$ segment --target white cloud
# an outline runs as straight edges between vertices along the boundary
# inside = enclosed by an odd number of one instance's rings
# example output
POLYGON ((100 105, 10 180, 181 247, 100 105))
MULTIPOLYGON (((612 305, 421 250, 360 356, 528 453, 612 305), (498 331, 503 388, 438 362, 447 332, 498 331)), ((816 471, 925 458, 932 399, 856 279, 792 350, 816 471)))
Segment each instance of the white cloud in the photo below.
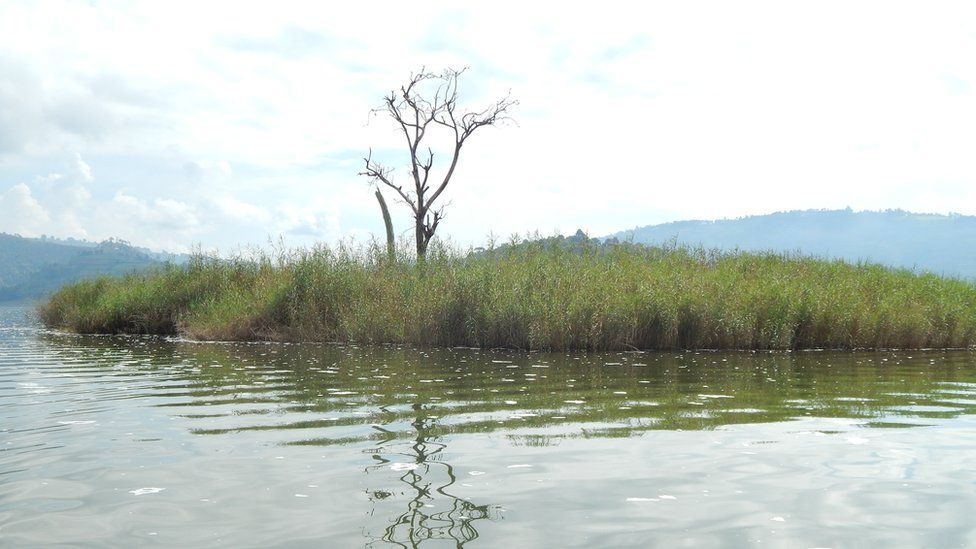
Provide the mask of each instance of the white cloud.
POLYGON ((200 224, 199 216, 196 208, 188 203, 172 199, 165 199, 157 198, 148 202, 119 190, 112 199, 113 212, 133 222, 152 226, 161 230, 184 232, 190 232, 200 224))
POLYGON ((283 234, 301 237, 310 237, 325 240, 333 240, 341 236, 337 208, 333 207, 283 205, 278 207, 275 213, 275 223, 278 230, 283 234))
POLYGON ((7 191, 0 195, 0 231, 21 234, 25 236, 39 236, 50 220, 49 214, 33 196, 31 190, 26 184, 21 183, 10 187, 7 191))
POLYGON ((43 176, 38 176, 34 179, 39 183, 45 184, 49 183, 53 183, 63 179, 66 177, 62 174, 53 172, 43 176))
POLYGON ((221 182, 229 179, 232 175, 233 171, 229 162, 225 161, 188 161, 183 166, 187 179, 194 183, 204 183, 221 182))
POLYGON ((195 207, 184 202, 172 199, 165 199, 157 198, 153 200, 153 207, 151 217, 155 217, 155 222, 162 227, 166 228, 186 230, 196 227, 199 223, 198 214, 195 207))
POLYGON ((95 180, 94 178, 91 166, 85 162, 80 154, 76 153, 74 165, 76 171, 81 181, 89 183, 95 180))
POLYGON ((269 222, 272 217, 268 210, 259 206, 227 196, 223 196, 212 199, 213 204, 222 215, 227 218, 241 223, 250 224, 265 224, 269 222))

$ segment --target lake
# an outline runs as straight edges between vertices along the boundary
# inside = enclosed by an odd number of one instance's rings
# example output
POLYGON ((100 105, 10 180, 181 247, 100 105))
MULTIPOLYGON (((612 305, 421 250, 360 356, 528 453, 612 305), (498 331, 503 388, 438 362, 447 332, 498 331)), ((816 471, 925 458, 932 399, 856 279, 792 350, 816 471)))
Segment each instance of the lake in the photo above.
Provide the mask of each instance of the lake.
POLYGON ((968 351, 745 353, 644 353, 558 354, 318 345, 198 343, 147 337, 93 337, 47 332, 33 320, 29 308, 0 308, 0 546, 321 547, 976 547, 976 355, 968 351))

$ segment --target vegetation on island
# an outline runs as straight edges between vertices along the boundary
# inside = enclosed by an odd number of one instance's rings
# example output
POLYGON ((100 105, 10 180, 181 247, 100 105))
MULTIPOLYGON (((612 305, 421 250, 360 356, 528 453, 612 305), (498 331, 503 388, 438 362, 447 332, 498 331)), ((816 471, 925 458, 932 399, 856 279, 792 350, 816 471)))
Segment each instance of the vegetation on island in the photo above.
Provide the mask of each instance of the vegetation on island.
POLYGON ((203 340, 269 340, 457 346, 532 350, 801 349, 955 348, 976 345, 976 287, 969 282, 871 264, 770 253, 721 252, 675 247, 654 247, 559 237, 465 253, 434 242, 421 262, 403 245, 391 261, 384 246, 341 245, 229 260, 198 256, 181 266, 169 265, 147 272, 82 281, 63 288, 38 309, 46 325, 87 333, 135 333, 176 334, 203 340))

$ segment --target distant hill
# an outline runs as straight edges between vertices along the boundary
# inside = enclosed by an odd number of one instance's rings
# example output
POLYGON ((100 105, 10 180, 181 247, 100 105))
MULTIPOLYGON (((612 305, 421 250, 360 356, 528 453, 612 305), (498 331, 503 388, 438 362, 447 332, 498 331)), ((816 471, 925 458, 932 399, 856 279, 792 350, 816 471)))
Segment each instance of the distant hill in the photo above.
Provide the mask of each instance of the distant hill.
POLYGON ((112 239, 99 243, 77 240, 62 240, 50 238, 27 238, 16 235, 0 233, 0 302, 35 299, 42 297, 71 281, 102 275, 116 275, 160 265, 165 261, 180 262, 184 260, 183 256, 157 253, 134 247, 123 241, 112 239))
POLYGON ((813 210, 782 212, 771 214, 713 221, 684 221, 641 227, 607 236, 636 243, 661 245, 672 243, 730 250, 797 252, 809 255, 853 261, 862 260, 898 267, 912 268, 950 276, 976 279, 976 216, 920 214, 899 210, 857 212, 847 210, 813 210))

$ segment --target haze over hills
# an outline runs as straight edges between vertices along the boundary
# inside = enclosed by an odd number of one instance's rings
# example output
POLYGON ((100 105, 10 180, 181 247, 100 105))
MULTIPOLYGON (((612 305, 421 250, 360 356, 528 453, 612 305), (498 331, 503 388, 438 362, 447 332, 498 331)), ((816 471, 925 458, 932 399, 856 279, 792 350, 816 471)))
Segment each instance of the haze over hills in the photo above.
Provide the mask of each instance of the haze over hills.
POLYGON ((30 300, 40 298, 69 282, 102 275, 116 275, 160 265, 166 261, 181 262, 185 256, 153 252, 146 249, 134 247, 123 241, 112 239, 99 243, 73 239, 65 240, 50 238, 27 238, 16 235, 0 233, 0 301, 30 300))
POLYGON ((637 243, 658 245, 671 243, 727 250, 797 252, 807 255, 856 261, 861 260, 964 278, 976 278, 976 216, 927 214, 913 213, 901 210, 873 211, 844 210, 803 210, 712 221, 683 221, 640 227, 607 236, 637 243))

